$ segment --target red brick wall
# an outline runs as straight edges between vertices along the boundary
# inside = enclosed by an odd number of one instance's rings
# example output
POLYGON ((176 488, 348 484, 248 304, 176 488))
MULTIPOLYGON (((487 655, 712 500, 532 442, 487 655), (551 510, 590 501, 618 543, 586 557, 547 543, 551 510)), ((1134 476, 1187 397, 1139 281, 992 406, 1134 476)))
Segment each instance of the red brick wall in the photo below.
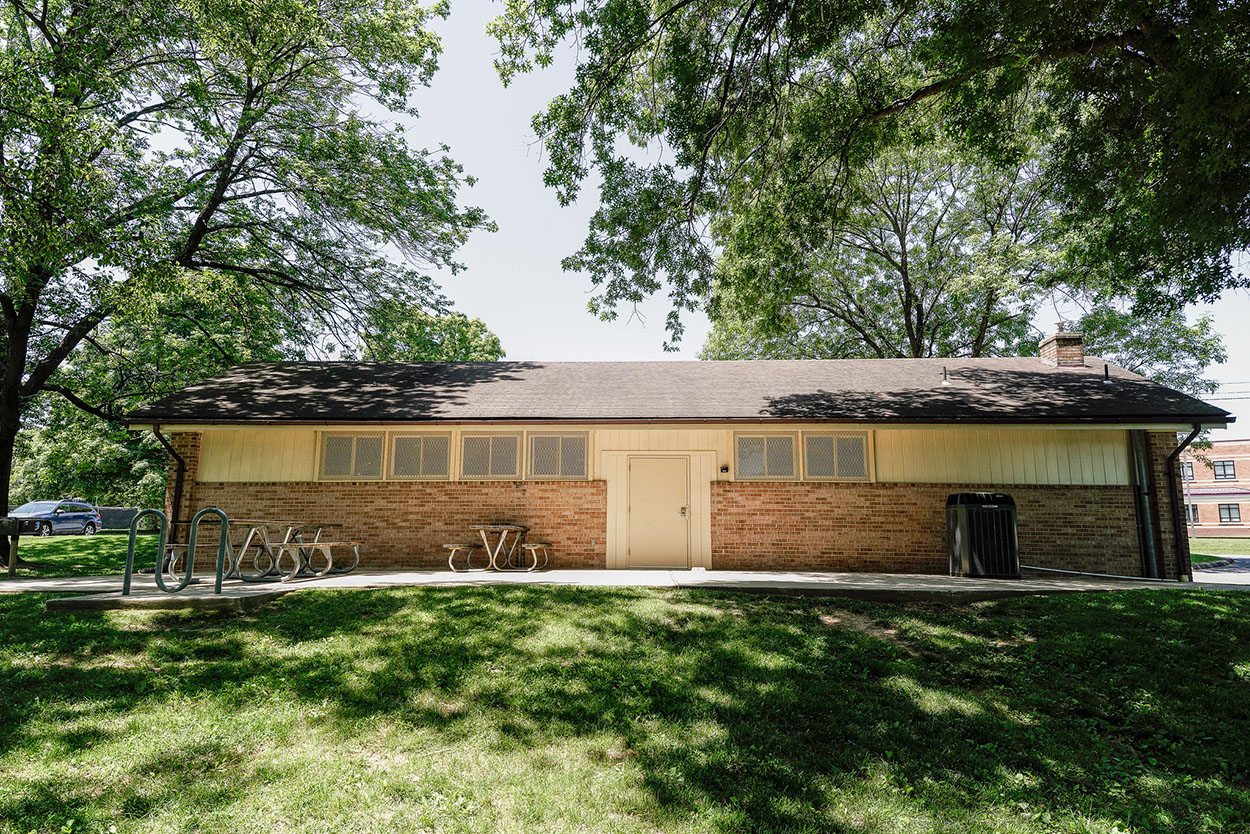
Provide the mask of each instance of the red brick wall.
MULTIPOLYGON (((190 518, 189 509, 194 506, 194 492, 199 460, 201 433, 176 433, 169 436, 170 443, 186 463, 187 470, 185 474, 181 507, 179 511, 179 518, 190 518)), ((166 516, 173 520, 173 502, 175 491, 177 464, 171 455, 167 472, 167 484, 165 510, 166 516)), ((179 540, 185 541, 185 531, 180 531, 182 535, 179 540)))
MULTIPOLYGON (((717 481, 712 484, 712 567, 718 569, 806 569, 946 573, 945 500, 951 492, 1004 491, 1012 494, 1018 505, 1022 562, 1039 566, 1129 575, 1141 573, 1132 487, 1122 486, 770 483, 717 481)), ((546 540, 554 546, 553 567, 604 567, 606 563, 606 483, 602 481, 564 482, 357 482, 335 483, 197 483, 199 434, 175 434, 170 439, 189 464, 181 517, 207 506, 218 506, 233 518, 260 517, 342 523, 335 536, 363 541, 362 568, 439 568, 447 565, 442 543, 471 540, 469 525, 502 520, 529 525, 531 540, 546 540)), ((1164 461, 1177 443, 1171 432, 1153 432, 1147 437, 1156 481, 1155 510, 1160 526, 1161 557, 1170 578, 1176 575, 1176 558, 1164 461)), ((168 483, 172 494, 173 462, 168 483)))
POLYGON ((1082 334, 1077 333, 1063 332, 1049 336, 1039 344, 1039 356, 1044 360, 1062 366, 1083 366, 1085 362, 1082 334))
MULTIPOLYGON (((1159 527, 1159 540, 1162 545, 1159 551, 1164 576, 1175 579, 1178 575, 1178 563, 1183 566, 1183 573, 1191 575, 1187 533, 1179 537, 1180 551, 1178 555, 1177 538, 1174 534, 1174 517, 1169 494, 1169 482, 1167 472, 1167 458, 1180 443, 1175 432, 1147 432, 1147 442, 1155 484, 1155 512, 1159 527)), ((1174 482, 1179 493, 1181 484, 1178 460, 1174 464, 1174 482)), ((1178 499, 1181 523, 1184 524, 1184 510, 1178 499)))
POLYGON ((332 532, 334 539, 363 541, 361 568, 447 568, 447 555, 442 543, 479 540, 469 528, 472 524, 504 522, 528 525, 530 540, 551 543, 553 568, 603 568, 606 563, 606 483, 602 481, 572 482, 346 482, 324 483, 197 483, 194 507, 219 506, 232 518, 263 518, 344 524, 332 532))
POLYGON ((771 568, 794 570, 871 571, 945 574, 950 570, 946 547, 945 502, 949 493, 970 491, 1010 492, 1017 504, 1022 563, 1038 566, 1119 574, 1141 575, 1132 488, 1100 486, 1037 486, 898 484, 774 483, 715 482, 712 486, 712 568, 717 569, 760 569, 762 553, 771 568))
POLYGON ((1192 463, 1194 479, 1188 483, 1191 489, 1190 503, 1198 504, 1199 523, 1190 529, 1195 537, 1250 537, 1250 494, 1238 492, 1250 488, 1250 441, 1242 440, 1214 441, 1212 448, 1197 451, 1187 450, 1180 459, 1192 463), (1219 504, 1236 504, 1240 506, 1242 522, 1238 524, 1221 523, 1219 517, 1219 504), (1235 479, 1215 480, 1211 461, 1230 460, 1235 464, 1235 479), (1223 495, 1210 495, 1211 490, 1224 491, 1223 495))
POLYGON ((1197 503, 1199 524, 1191 527, 1194 538, 1213 537, 1241 537, 1250 538, 1250 501, 1243 501, 1236 497, 1232 497, 1212 503, 1197 503), (1224 524, 1220 522, 1219 511, 1219 503, 1239 504, 1241 510, 1242 524, 1224 524))

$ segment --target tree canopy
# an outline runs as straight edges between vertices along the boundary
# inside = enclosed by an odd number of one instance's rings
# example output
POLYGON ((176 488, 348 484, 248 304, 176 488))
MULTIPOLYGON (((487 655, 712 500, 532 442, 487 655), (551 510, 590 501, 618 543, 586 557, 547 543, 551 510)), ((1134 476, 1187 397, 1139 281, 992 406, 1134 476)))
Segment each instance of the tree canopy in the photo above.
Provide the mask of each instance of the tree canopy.
POLYGON ((1048 199, 1037 158, 1030 153, 1014 165, 994 165, 937 138, 922 146, 894 149, 852 174, 847 187, 847 210, 829 233, 829 243, 789 265, 782 281, 766 241, 737 259, 723 258, 709 304, 715 323, 701 354, 704 359, 878 358, 1034 355, 1042 334, 1033 323, 1047 314, 1073 318, 1072 325, 1085 334, 1087 350, 1170 386, 1196 394, 1212 393, 1216 385, 1203 377, 1207 365, 1225 360, 1222 340, 1207 316, 1190 323, 1182 311, 1140 317, 1131 313, 1131 298, 1079 283, 1057 282, 1079 241, 1063 226, 1060 208, 1048 199))
POLYGON ((392 115, 414 114, 410 93, 432 77, 440 44, 427 27, 431 15, 446 15, 447 5, 363 0, 191 0, 187 2, 79 3, 62 0, 1 0, 0 5, 0 323, 5 351, 0 386, 0 493, 6 493, 11 451, 23 410, 51 391, 97 411, 218 362, 261 348, 298 354, 348 344, 370 309, 396 301, 440 312, 446 307, 431 274, 458 269, 454 252, 472 230, 490 226, 480 209, 460 207, 457 194, 470 180, 440 145, 431 150, 411 146, 392 115), (188 356, 163 340, 186 334, 202 355, 188 356), (103 360, 118 371, 104 384, 95 372, 103 360))
MULTIPOLYGON (((576 83, 534 119, 550 156, 545 180, 570 202, 593 169, 602 178, 601 201, 582 249, 566 260, 566 268, 587 270, 598 287, 597 308, 605 314, 667 286, 677 312, 699 304, 711 292, 723 252, 732 262, 769 240, 779 282, 789 283, 784 267, 828 243, 828 232, 848 211, 852 175, 893 148, 925 141, 917 123, 942 123, 970 149, 996 163, 1015 163, 1040 136, 1043 183, 1075 239, 1067 269, 1089 284, 1131 295, 1138 310, 1172 310, 1247 281, 1233 271, 1230 255, 1250 245, 1250 29, 1244 2, 1061 2, 950 0, 928 3, 761 0, 511 0, 491 29, 502 45, 498 68, 504 80, 549 62, 557 45, 575 38, 580 48, 576 83)), ((676 314, 668 327, 681 334, 676 314)))
POLYGON ((489 362, 501 360, 505 354, 499 339, 480 319, 468 317, 461 313, 434 315, 421 308, 399 303, 391 303, 372 308, 366 320, 361 337, 363 359, 381 361, 489 362))
POLYGON ((1068 239, 1057 226, 1055 206, 1046 198, 1033 156, 1011 166, 986 165, 946 145, 936 144, 893 150, 855 171, 847 185, 847 208, 822 245, 802 253, 800 259, 778 261, 775 240, 760 240, 748 250, 736 250, 722 258, 708 307, 718 325, 713 342, 730 333, 742 334, 740 323, 749 320, 760 350, 777 351, 789 340, 796 355, 886 358, 1017 354, 1025 349, 1030 319, 1053 272, 1063 260, 1068 239))

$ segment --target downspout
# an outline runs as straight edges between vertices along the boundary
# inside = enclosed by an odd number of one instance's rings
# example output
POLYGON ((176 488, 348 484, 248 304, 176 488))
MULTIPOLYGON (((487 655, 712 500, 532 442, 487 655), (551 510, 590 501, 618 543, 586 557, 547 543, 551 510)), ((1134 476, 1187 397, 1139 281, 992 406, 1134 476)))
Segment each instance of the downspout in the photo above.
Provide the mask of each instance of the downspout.
POLYGON ((1187 541, 1181 537, 1187 534, 1187 526, 1181 523, 1181 512, 1176 483, 1176 462, 1180 455, 1201 431, 1201 424, 1195 423, 1191 432, 1166 459, 1166 466, 1169 490, 1169 499, 1172 513, 1176 554, 1178 581, 1192 581, 1188 553, 1187 541))
POLYGON ((175 449, 166 437, 161 433, 159 424, 151 428, 154 435, 177 463, 174 491, 171 507, 171 515, 169 527, 168 543, 175 543, 177 535, 177 520, 180 516, 180 512, 186 471, 187 467, 184 459, 175 449))
POLYGON ((1133 467, 1134 499, 1137 512, 1137 523, 1142 562, 1142 576, 1149 578, 1158 578, 1162 573, 1156 540, 1155 505, 1155 489, 1145 432, 1140 430, 1130 430, 1129 434, 1129 449, 1133 467))

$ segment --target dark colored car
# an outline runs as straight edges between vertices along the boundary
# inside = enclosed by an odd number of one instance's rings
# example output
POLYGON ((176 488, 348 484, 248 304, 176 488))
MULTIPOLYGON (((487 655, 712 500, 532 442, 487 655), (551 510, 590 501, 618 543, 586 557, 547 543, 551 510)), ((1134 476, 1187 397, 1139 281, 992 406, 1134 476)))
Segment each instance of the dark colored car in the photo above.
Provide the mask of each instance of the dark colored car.
POLYGON ((102 521, 99 512, 88 503, 77 501, 34 501, 21 506, 11 513, 11 517, 22 519, 20 526, 20 533, 47 536, 55 534, 72 534, 93 535, 101 529, 102 521))

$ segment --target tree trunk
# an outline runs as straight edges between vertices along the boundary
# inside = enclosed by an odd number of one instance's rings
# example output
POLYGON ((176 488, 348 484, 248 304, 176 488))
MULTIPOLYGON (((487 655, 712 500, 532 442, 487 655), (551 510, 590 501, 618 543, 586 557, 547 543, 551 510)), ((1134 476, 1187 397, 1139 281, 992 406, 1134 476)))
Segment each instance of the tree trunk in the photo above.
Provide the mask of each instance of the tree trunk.
MULTIPOLYGON (((3 503, 3 515, 8 516, 9 499, 15 444, 21 424, 22 402, 22 385, 29 343, 30 323, 21 312, 13 316, 6 316, 6 341, 3 367, 0 371, 0 499, 3 503)), ((12 558, 10 547, 0 547, 0 554, 11 578, 21 560, 12 558)))
MULTIPOLYGON (((0 385, 0 500, 3 500, 3 515, 8 515, 10 484, 16 438, 20 425, 20 395, 13 397, 6 386, 0 385)), ((14 577, 17 565, 17 548, 9 548, 7 541, 0 549, 10 579, 14 577)))

